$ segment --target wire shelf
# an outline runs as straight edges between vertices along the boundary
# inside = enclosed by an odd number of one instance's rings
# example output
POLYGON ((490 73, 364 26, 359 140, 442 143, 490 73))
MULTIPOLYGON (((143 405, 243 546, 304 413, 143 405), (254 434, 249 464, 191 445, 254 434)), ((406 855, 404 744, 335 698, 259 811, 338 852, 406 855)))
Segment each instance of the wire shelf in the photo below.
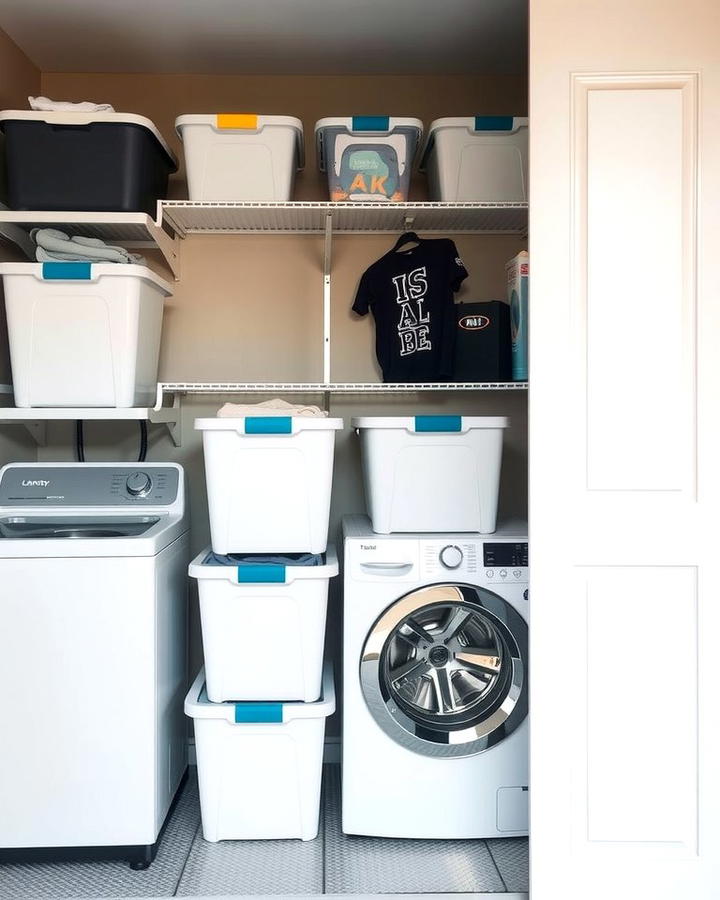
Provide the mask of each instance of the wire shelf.
POLYGON ((164 395, 187 394, 247 394, 314 393, 359 394, 369 393, 384 394, 455 391, 526 391, 528 386, 527 382, 496 382, 474 383, 462 382, 440 383, 374 383, 346 382, 321 383, 313 382, 283 383, 183 382, 159 383, 156 405, 156 409, 161 409, 164 395))
POLYGON ((331 216, 333 233, 397 232, 407 228, 425 232, 526 234, 528 222, 528 207, 526 203, 352 203, 306 202, 276 203, 220 203, 181 201, 163 201, 160 205, 164 221, 181 236, 203 233, 322 233, 326 231, 328 216, 331 216))

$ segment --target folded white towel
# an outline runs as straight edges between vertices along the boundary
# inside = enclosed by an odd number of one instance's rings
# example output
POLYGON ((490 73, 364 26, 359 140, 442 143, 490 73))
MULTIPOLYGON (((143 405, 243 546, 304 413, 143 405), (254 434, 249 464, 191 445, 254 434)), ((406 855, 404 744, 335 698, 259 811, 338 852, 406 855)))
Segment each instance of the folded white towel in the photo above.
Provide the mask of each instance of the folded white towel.
POLYGON ((31 109, 37 111, 44 111, 48 112, 53 111, 90 112, 115 112, 114 107, 106 103, 96 103, 88 101, 73 102, 69 101, 55 101, 43 96, 35 97, 29 96, 28 101, 31 109))
POLYGON ((297 404, 292 404, 280 398, 275 398, 270 400, 260 402, 256 404, 241 404, 227 403, 223 405, 217 413, 217 417, 271 416, 283 415, 313 417, 327 417, 328 413, 316 406, 297 404))
POLYGON ((47 228, 43 229, 35 228, 29 234, 37 245, 35 255, 38 262, 53 261, 85 261, 103 263, 141 264, 145 261, 141 255, 129 253, 124 247, 109 245, 100 239, 86 237, 78 235, 71 237, 60 230, 47 228))

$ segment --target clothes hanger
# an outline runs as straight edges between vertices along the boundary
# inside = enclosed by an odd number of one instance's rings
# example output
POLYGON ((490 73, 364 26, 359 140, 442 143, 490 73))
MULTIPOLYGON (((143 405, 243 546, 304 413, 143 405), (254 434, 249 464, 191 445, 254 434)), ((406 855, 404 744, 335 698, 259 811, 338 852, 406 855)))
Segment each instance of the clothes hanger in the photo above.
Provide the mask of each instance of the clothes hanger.
POLYGON ((397 240, 393 248, 393 252, 397 252, 404 246, 409 243, 421 244, 421 240, 417 234, 413 231, 404 231, 397 240))

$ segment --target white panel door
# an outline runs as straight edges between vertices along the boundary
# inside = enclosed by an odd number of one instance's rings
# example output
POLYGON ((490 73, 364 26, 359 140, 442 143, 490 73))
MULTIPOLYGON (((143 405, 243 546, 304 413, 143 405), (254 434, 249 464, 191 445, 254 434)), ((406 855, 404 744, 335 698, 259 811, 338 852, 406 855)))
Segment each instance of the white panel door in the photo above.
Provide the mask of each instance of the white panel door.
POLYGON ((532 593, 531 648, 531 900, 720 898, 720 597, 720 280, 716 271, 720 241, 720 1, 707 0, 530 0, 530 186, 531 300, 530 481, 532 593))

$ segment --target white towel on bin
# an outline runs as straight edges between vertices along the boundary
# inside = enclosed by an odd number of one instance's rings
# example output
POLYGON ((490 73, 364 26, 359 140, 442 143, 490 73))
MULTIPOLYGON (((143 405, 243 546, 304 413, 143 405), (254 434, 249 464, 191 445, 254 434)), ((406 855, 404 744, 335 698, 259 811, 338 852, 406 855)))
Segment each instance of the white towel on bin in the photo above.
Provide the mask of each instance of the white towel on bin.
POLYGON ((72 102, 70 101, 55 101, 43 96, 35 97, 29 96, 28 101, 31 109, 36 111, 57 112, 65 111, 72 112, 106 112, 110 113, 115 112, 113 105, 105 103, 96 103, 89 101, 72 102))
POLYGON ((225 403, 217 413, 217 417, 273 416, 283 415, 313 417, 327 417, 328 413, 316 406, 299 404, 292 404, 280 398, 275 398, 254 404, 243 404, 225 403))

